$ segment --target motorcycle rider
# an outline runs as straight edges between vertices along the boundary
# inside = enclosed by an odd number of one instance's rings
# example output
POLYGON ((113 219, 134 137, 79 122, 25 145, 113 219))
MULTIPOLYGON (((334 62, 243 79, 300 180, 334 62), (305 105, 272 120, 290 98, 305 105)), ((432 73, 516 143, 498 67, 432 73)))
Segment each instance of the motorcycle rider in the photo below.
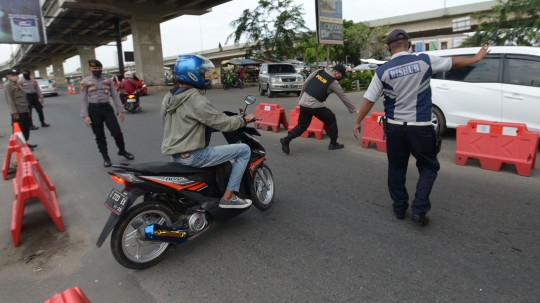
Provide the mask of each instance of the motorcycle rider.
POLYGON ((124 74, 124 78, 121 82, 119 88, 123 89, 123 103, 125 104, 128 95, 133 94, 136 96, 136 105, 138 106, 137 110, 141 110, 140 104, 139 100, 140 94, 138 90, 139 88, 139 84, 137 80, 133 78, 133 73, 127 70, 124 74))
POLYGON ((222 208, 247 208, 252 204, 251 200, 237 197, 235 193, 239 190, 242 177, 250 158, 251 152, 247 144, 237 144, 208 147, 212 129, 224 132, 236 130, 255 120, 255 116, 251 114, 244 117, 240 116, 229 116, 218 111, 201 92, 205 83, 205 73, 214 67, 210 60, 196 55, 180 55, 177 60, 174 69, 174 73, 178 86, 170 90, 163 99, 161 113, 164 120, 164 136, 161 150, 164 154, 171 155, 173 162, 192 167, 206 167, 218 165, 227 161, 234 160, 227 188, 218 205, 222 208))

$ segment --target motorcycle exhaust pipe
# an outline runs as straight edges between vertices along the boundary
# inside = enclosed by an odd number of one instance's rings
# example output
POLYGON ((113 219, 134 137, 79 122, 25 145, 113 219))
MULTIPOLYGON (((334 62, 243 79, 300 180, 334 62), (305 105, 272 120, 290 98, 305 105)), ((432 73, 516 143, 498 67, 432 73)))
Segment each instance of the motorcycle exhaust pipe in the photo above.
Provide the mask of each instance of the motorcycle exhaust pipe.
POLYGON ((171 226, 167 226, 152 224, 145 227, 145 236, 147 240, 152 241, 166 242, 177 243, 185 243, 188 239, 188 235, 186 230, 179 228, 171 226))

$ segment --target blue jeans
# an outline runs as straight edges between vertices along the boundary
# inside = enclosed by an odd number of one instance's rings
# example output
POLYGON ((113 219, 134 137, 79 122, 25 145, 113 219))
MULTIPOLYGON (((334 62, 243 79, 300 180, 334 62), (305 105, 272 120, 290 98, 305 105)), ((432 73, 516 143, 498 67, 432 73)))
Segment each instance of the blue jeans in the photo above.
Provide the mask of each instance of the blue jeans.
POLYGON ((394 211, 398 213, 403 213, 407 210, 409 197, 407 190, 405 186, 407 169, 410 155, 412 154, 416 159, 416 165, 420 174, 416 187, 415 198, 412 203, 412 215, 419 215, 427 213, 431 208, 431 203, 429 197, 440 167, 437 157, 435 142, 435 132, 433 126, 412 126, 388 124, 387 135, 387 155, 389 164, 388 169, 388 185, 393 204, 394 211))
POLYGON ((231 160, 235 160, 233 164, 231 173, 227 187, 227 190, 238 192, 243 174, 249 162, 251 151, 248 145, 242 143, 240 144, 235 144, 211 147, 206 148, 187 153, 172 155, 172 161, 179 164, 194 167, 208 167, 217 165, 231 160))

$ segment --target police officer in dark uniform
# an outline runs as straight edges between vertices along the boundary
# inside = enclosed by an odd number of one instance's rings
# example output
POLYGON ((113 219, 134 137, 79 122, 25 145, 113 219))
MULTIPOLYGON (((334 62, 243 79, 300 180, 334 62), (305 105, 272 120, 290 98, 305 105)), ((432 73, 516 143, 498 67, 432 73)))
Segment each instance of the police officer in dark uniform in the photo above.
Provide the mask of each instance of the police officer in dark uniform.
POLYGON ((289 154, 289 144, 294 138, 298 137, 307 130, 314 116, 327 125, 329 129, 329 136, 331 141, 328 147, 329 150, 341 149, 345 145, 337 143, 338 133, 337 121, 334 113, 322 104, 333 91, 346 106, 350 113, 357 112, 356 108, 343 91, 338 81, 343 78, 347 78, 346 70, 344 66, 340 65, 336 65, 333 71, 323 70, 319 70, 314 72, 304 81, 299 103, 300 107, 300 113, 298 121, 298 125, 291 130, 286 137, 280 139, 284 153, 289 154))
POLYGON ((105 136, 104 124, 106 125, 115 141, 119 150, 118 155, 124 156, 128 160, 134 159, 134 155, 126 151, 123 135, 116 119, 114 111, 109 101, 109 93, 112 97, 117 111, 118 118, 123 122, 124 118, 123 112, 124 110, 116 89, 109 78, 102 76, 102 65, 98 60, 92 59, 88 61, 89 65, 89 69, 93 75, 82 80, 80 87, 80 114, 85 120, 85 124, 91 128, 96 137, 96 141, 99 150, 103 157, 105 167, 110 167, 112 164, 108 154, 105 136))
POLYGON ((361 107, 353 129, 356 138, 361 129, 361 122, 369 112, 383 92, 384 97, 385 117, 384 121, 386 137, 388 165, 388 185, 391 198, 393 202, 393 210, 397 219, 404 219, 409 205, 409 197, 405 185, 407 170, 410 154, 417 159, 416 165, 420 175, 417 183, 415 196, 411 206, 413 221, 422 225, 428 225, 429 217, 427 213, 431 208, 431 203, 429 197, 440 167, 437 157, 437 148, 441 141, 437 137, 431 121, 432 107, 430 80, 432 74, 447 71, 453 68, 461 68, 475 63, 483 59, 490 52, 487 46, 482 47, 476 56, 472 58, 464 58, 456 57, 446 58, 438 57, 427 54, 410 54, 408 51, 410 47, 409 36, 405 31, 397 29, 388 34, 386 46, 392 55, 392 59, 378 68, 364 96, 364 101, 361 107))
MULTIPOLYGON (((30 119, 30 108, 26 98, 25 92, 22 89, 18 83, 20 72, 16 69, 12 69, 8 71, 6 78, 8 79, 3 88, 8 106, 9 107, 12 119, 12 125, 16 122, 18 123, 25 139, 28 142, 30 135, 31 122, 30 119)), ((30 148, 34 149, 38 145, 27 144, 30 148)))
POLYGON ((35 108, 38 114, 42 127, 47 127, 51 125, 46 123, 45 124, 45 120, 43 110, 43 105, 44 101, 42 93, 36 80, 31 78, 29 70, 22 69, 23 78, 19 80, 19 84, 21 88, 25 91, 28 102, 30 106, 30 114, 31 130, 39 129, 39 127, 34 126, 32 119, 32 108, 35 108))

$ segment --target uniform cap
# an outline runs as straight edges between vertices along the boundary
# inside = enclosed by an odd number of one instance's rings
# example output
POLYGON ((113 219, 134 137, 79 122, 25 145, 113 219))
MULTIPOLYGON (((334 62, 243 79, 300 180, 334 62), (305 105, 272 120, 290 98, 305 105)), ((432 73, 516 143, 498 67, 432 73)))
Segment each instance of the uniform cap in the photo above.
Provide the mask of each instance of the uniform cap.
POLYGON ((89 67, 102 67, 102 66, 101 62, 95 59, 92 59, 88 61, 89 67))
POLYGON ((394 29, 387 37, 386 44, 389 45, 392 43, 393 43, 400 40, 409 40, 410 38, 406 31, 399 29, 394 29))
POLYGON ((10 69, 7 74, 20 74, 20 71, 17 69, 10 69))
POLYGON ((342 65, 338 65, 340 64, 336 65, 335 65, 333 69, 341 73, 343 77, 344 78, 348 78, 348 76, 346 72, 346 68, 342 65))

